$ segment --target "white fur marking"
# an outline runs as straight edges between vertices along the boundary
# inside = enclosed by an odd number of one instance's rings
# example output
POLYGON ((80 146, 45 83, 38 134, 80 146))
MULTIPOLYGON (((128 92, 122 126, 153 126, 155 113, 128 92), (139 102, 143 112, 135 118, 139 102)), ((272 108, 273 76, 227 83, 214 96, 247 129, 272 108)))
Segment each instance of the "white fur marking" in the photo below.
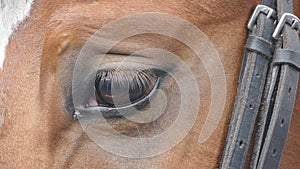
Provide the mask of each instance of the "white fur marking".
POLYGON ((18 26, 29 14, 31 6, 33 2, 33 0, 0 0, 0 69, 2 68, 5 57, 5 55, 6 47, 9 41, 9 39, 13 32, 18 26))

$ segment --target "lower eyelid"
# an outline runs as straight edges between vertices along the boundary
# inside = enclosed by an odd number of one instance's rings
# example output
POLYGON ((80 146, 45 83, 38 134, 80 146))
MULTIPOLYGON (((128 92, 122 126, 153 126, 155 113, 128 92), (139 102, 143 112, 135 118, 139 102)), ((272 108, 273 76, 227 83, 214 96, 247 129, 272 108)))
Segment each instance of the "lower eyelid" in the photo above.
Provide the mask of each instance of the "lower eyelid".
POLYGON ((159 81, 161 80, 158 80, 155 86, 154 90, 151 91, 146 97, 139 101, 133 104, 121 107, 106 107, 92 106, 88 105, 76 107, 75 109, 82 114, 96 115, 97 116, 101 113, 103 117, 107 119, 112 118, 121 118, 124 116, 119 113, 119 112, 121 109, 123 113, 127 111, 125 110, 128 109, 129 110, 127 115, 131 113, 132 113, 130 108, 134 108, 133 107, 140 110, 142 108, 149 104, 149 98, 155 93, 155 89, 157 89, 159 85, 159 81))

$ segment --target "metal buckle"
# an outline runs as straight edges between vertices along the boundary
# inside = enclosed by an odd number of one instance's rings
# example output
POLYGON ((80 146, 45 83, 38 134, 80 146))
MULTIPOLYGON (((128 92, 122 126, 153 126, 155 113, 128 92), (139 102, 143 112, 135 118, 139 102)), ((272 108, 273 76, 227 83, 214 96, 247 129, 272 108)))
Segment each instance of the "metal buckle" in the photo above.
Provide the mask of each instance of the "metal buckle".
POLYGON ((275 18, 276 18, 276 14, 275 10, 267 6, 263 5, 257 5, 257 6, 254 11, 247 25, 247 27, 249 30, 253 30, 254 25, 256 24, 256 21, 260 13, 266 14, 268 19, 272 17, 275 18))
POLYGON ((284 26, 287 23, 290 27, 291 25, 291 28, 299 32, 300 28, 300 21, 298 17, 293 14, 289 13, 284 13, 280 19, 280 20, 277 26, 276 27, 274 32, 272 36, 274 39, 278 39, 282 32, 282 30, 284 26))

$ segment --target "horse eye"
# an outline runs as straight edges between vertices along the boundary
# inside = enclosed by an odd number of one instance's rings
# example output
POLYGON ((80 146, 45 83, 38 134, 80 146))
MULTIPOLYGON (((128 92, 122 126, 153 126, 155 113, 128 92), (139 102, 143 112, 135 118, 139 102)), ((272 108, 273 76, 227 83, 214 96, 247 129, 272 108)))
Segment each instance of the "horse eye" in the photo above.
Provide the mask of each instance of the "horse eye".
POLYGON ((137 70, 123 69, 111 69, 109 70, 101 70, 97 71, 95 81, 95 93, 96 99, 98 106, 107 107, 126 106, 137 102, 143 99, 148 96, 150 92, 154 89, 155 86, 158 81, 159 76, 156 74, 154 69, 137 70))

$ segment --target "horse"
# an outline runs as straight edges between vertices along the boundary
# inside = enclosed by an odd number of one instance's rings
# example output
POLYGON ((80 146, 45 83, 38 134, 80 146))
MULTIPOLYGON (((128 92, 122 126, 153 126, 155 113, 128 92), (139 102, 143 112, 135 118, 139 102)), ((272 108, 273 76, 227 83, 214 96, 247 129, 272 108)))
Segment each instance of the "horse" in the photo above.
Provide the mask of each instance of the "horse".
MULTIPOLYGON (((6 49, 4 66, 0 71, 0 99, 1 124, 0 133, 0 162, 1 168, 101 168, 105 169, 118 168, 144 168, 151 169, 162 168, 166 169, 173 168, 217 168, 222 155, 237 88, 237 83, 242 60, 243 50, 247 34, 246 24, 252 11, 261 1, 239 1, 235 0, 215 1, 194 0, 186 2, 177 0, 151 1, 107 1, 89 0, 85 1, 73 0, 55 0, 51 1, 35 0, 31 6, 30 14, 17 27, 11 35, 6 49), (117 155, 106 150, 94 142, 81 125, 80 118, 84 113, 74 115, 74 106, 72 102, 72 80, 77 56, 82 54, 81 50, 95 32, 113 21, 123 17, 146 12, 152 12, 163 13, 182 18, 194 25, 203 32, 216 49, 223 67, 226 80, 226 91, 224 111, 215 129, 209 138, 203 142, 199 142, 199 136, 209 114, 209 108, 212 97, 209 76, 204 65, 198 58, 194 52, 184 44, 175 39, 151 33, 138 35, 126 38, 114 46, 111 50, 112 56, 107 60, 122 61, 124 55, 149 48, 160 48, 165 49, 177 55, 192 71, 199 90, 201 101, 198 107, 197 115, 191 129, 184 138, 169 150, 160 154, 141 158, 135 158, 117 155)), ((176 118, 173 112, 177 112, 177 103, 180 97, 179 87, 176 83, 176 78, 167 78, 160 81, 159 88, 164 91, 169 104, 165 108, 162 117, 148 124, 138 124, 122 118, 108 117, 106 122, 120 133, 133 137, 143 136, 150 137, 172 125, 176 118)), ((279 168, 291 169, 300 166, 300 162, 297 157, 300 152, 300 137, 299 133, 300 125, 300 90, 298 93, 288 138, 279 168)), ((300 0, 294 2, 296 16, 300 16, 300 0)), ((100 126, 96 132, 111 134, 100 126)), ((156 75, 145 71, 144 75, 155 79, 156 75)), ((181 98, 193 102, 194 96, 181 98)), ((163 60, 163 56, 155 56, 159 59, 152 64, 158 64, 159 60, 163 60)), ((160 101, 153 98, 154 105, 159 105, 160 101)), ((185 31, 175 27, 179 34, 185 31)), ((147 57, 140 59, 142 63, 147 61, 147 57)), ((155 86, 149 80, 148 87, 155 86)), ((125 145, 114 145, 119 148, 125 145)), ((151 146, 149 151, 156 148, 151 146)), ((95 66, 93 62, 88 64, 95 66)))

